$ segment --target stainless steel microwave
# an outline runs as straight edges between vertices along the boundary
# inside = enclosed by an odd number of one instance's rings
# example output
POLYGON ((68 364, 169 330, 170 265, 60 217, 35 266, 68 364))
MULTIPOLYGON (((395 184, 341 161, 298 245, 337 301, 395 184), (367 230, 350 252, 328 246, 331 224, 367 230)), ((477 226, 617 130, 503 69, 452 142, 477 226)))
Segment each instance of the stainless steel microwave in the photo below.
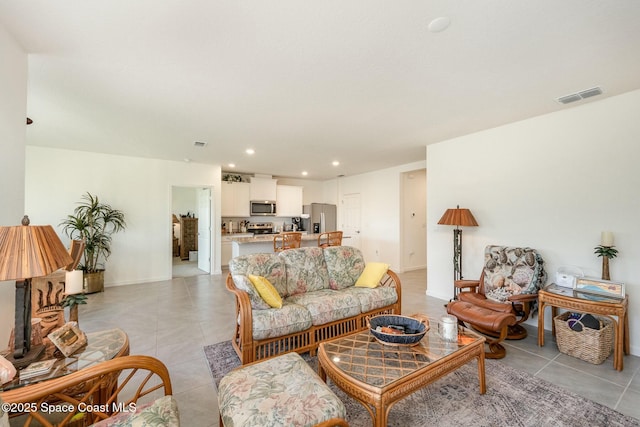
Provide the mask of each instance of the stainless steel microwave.
POLYGON ((266 201, 260 200, 258 201, 250 201, 250 216, 276 216, 276 201, 266 201))

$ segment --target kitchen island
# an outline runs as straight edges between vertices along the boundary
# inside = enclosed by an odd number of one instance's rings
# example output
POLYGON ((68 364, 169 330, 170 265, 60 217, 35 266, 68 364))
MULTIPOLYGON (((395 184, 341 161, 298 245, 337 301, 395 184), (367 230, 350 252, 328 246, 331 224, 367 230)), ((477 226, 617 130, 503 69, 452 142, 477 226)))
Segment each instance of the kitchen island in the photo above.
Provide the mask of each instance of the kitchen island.
MULTIPOLYGON (((231 238, 232 242, 232 257, 243 255, 258 253, 273 253, 273 240, 274 234, 267 234, 263 235, 257 235, 253 237, 237 237, 231 238)), ((302 236, 301 247, 313 247, 317 246, 318 238, 319 234, 303 234, 302 236)))

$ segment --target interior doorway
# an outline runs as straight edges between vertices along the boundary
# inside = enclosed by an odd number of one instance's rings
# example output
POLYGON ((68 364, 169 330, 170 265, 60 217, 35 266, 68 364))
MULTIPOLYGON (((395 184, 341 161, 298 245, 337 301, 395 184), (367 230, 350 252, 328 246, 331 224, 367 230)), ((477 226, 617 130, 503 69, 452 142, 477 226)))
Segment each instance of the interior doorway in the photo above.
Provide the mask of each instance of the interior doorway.
POLYGON ((212 192, 210 187, 185 187, 173 186, 171 199, 172 225, 171 236, 173 241, 172 250, 172 277, 190 277, 199 275, 210 274, 212 270, 212 240, 211 236, 212 212, 212 192))
POLYGON ((401 257, 402 271, 408 271, 426 268, 426 169, 421 169, 402 173, 401 181, 402 188, 401 205, 401 257))
POLYGON ((360 193, 350 193, 343 196, 342 228, 345 238, 347 238, 348 245, 360 249, 361 212, 361 197, 360 193))

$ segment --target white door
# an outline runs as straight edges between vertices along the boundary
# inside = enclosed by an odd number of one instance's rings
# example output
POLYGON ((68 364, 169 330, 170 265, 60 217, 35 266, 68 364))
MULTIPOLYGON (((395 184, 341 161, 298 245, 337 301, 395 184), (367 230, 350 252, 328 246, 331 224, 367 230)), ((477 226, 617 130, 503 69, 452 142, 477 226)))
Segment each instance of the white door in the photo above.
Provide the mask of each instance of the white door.
POLYGON ((343 198, 342 225, 343 237, 349 237, 343 240, 343 245, 355 247, 360 249, 360 236, 361 214, 361 201, 359 193, 354 193, 350 194, 345 194, 343 198))
POLYGON ((211 273, 211 225, 211 192, 210 188, 196 189, 198 208, 198 268, 208 273, 211 273))

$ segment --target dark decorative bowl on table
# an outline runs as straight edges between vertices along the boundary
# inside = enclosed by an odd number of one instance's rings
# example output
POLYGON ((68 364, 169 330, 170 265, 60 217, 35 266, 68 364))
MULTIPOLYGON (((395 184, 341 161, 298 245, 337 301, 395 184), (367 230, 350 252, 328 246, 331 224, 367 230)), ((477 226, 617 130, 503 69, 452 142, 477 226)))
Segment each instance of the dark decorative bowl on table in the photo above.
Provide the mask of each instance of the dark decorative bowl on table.
POLYGON ((427 316, 417 315, 413 317, 398 315, 378 315, 367 319, 368 325, 374 338, 383 344, 394 345, 416 345, 425 335, 430 328, 427 316))

